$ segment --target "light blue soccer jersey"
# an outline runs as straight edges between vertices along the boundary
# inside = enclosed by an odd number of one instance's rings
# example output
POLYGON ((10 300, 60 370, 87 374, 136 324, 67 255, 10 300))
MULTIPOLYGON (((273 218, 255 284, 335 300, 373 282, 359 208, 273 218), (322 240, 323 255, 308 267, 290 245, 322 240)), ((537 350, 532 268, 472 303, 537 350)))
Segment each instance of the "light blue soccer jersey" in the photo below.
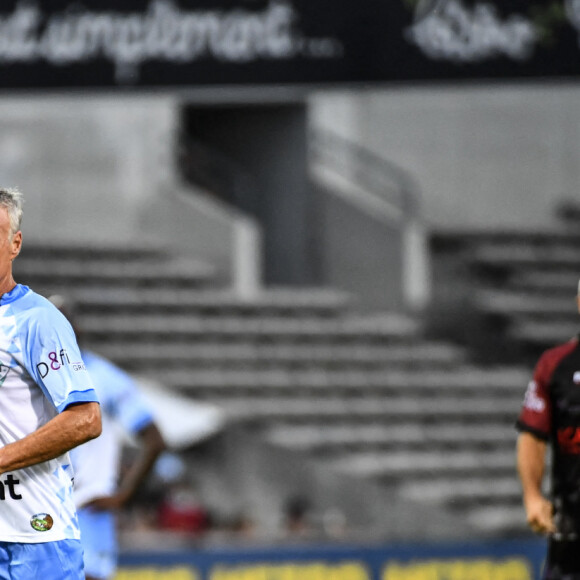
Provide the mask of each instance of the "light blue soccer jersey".
POLYGON ((92 440, 72 450, 71 457, 75 475, 74 497, 77 505, 84 552, 85 573, 95 578, 112 578, 116 567, 117 553, 117 544, 114 513, 106 511, 93 511, 84 505, 97 498, 110 496, 116 491, 119 477, 120 457, 123 443, 153 421, 153 417, 149 404, 140 392, 135 381, 130 375, 99 355, 83 350, 82 356, 90 375, 101 404, 102 418, 102 433, 100 437, 92 440))
MULTIPOLYGON (((73 329, 59 310, 46 299, 23 285, 17 285, 13 290, 1 296, 0 305, 0 447, 21 439, 35 431, 72 403, 99 402, 92 382, 83 362, 73 329)), ((0 475, 0 541, 35 543, 66 539, 79 539, 80 535, 72 493, 73 474, 68 453, 57 458, 29 467, 0 475)))
POLYGON ((140 392, 134 379, 127 373, 109 361, 94 353, 83 350, 82 356, 92 380, 101 404, 102 418, 102 432, 101 436, 82 445, 71 451, 71 457, 75 474, 74 494, 76 503, 79 507, 96 498, 112 495, 116 490, 119 473, 120 456, 122 445, 127 436, 133 436, 154 420, 148 403, 140 392))

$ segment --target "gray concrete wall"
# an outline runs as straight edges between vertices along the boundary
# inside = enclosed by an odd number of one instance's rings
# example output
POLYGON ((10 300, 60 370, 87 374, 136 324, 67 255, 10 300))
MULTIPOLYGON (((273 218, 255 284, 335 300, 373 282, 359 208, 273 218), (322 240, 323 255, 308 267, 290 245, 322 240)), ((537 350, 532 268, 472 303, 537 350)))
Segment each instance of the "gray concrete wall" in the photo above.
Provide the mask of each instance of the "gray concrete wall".
POLYGON ((23 229, 25 236, 36 238, 51 237, 64 240, 110 240, 115 242, 134 239, 144 234, 140 229, 139 208, 155 197, 166 180, 174 126, 174 101, 168 97, 118 98, 75 96, 32 97, 22 96, 0 99, 0 184, 18 187, 23 191, 26 201, 23 229))
MULTIPOLYGON (((428 87, 335 91, 314 94, 309 101, 309 124, 339 133, 370 148, 413 173, 423 193, 424 214, 429 226, 452 229, 517 227, 538 229, 558 227, 553 214, 554 205, 564 197, 577 198, 580 187, 580 86, 526 85, 510 86, 428 87)), ((20 186, 27 198, 23 231, 26 239, 50 237, 61 240, 101 240, 118 242, 139 239, 155 234, 147 208, 163 212, 164 194, 174 186, 172 159, 179 98, 167 95, 128 96, 46 95, 15 94, 0 98, 0 184, 20 186)), ((291 189, 286 182, 290 167, 273 165, 270 174, 278 179, 276 187, 291 189)), ((303 199, 302 221, 295 221, 290 231, 307 233, 308 203, 303 199)), ((293 176, 292 191, 305 181, 302 173, 293 176)), ((304 234, 301 253, 312 248, 304 234)), ((227 250, 218 258, 227 264, 227 250)), ((270 143, 271 150, 278 151, 277 143, 270 143)))
POLYGON ((159 244, 215 266, 217 280, 229 282, 246 295, 255 291, 261 278, 259 232, 255 223, 213 199, 185 186, 179 179, 175 167, 174 149, 179 120, 177 99, 168 95, 146 96, 61 95, 39 96, 20 95, 0 99, 0 185, 20 188, 26 198, 23 225, 24 240, 50 240, 80 243, 104 242, 110 244, 146 241, 151 244, 159 244))
POLYGON ((318 243, 323 281, 325 285, 335 286, 353 294, 357 307, 371 310, 404 308, 406 304, 402 282, 403 270, 402 226, 386 218, 378 208, 371 208, 355 204, 349 199, 342 196, 337 189, 329 189, 321 185, 316 190, 319 214, 318 243))
POLYGON ((313 126, 335 131, 366 146, 410 171, 417 179, 423 194, 425 216, 429 225, 444 229, 459 229, 481 227, 497 229, 507 227, 540 229, 558 227, 553 212, 554 205, 564 197, 578 198, 580 189, 580 87, 569 85, 513 85, 493 86, 389 88, 361 91, 339 91, 314 95, 311 100, 310 121, 313 126))
MULTIPOLYGON (((580 86, 527 85, 510 86, 434 87, 400 88, 317 93, 310 100, 310 124, 338 132, 367 146, 415 174, 423 191, 425 214, 430 224, 447 228, 486 226, 549 227, 556 223, 550 220, 552 208, 562 197, 577 197, 580 189, 580 86)), ((0 98, 0 184, 18 185, 26 195, 25 234, 65 237, 133 238, 140 227, 134 206, 155 196, 166 177, 167 157, 171 151, 175 118, 175 99, 169 96, 119 97, 62 96, 36 97, 24 94, 0 98)))

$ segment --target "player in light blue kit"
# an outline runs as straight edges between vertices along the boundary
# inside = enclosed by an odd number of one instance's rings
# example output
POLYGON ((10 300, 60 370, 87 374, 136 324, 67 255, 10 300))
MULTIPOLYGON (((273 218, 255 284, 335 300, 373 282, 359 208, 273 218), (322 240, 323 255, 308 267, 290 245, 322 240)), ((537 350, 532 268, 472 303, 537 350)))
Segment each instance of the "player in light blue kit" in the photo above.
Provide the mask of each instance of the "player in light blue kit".
MULTIPOLYGON (((114 577, 117 563, 117 546, 115 512, 127 504, 151 470, 158 456, 166 447, 149 406, 132 377, 109 361, 89 351, 82 349, 82 356, 101 402, 103 427, 101 436, 73 450, 71 457, 75 475, 74 496, 78 511, 84 554, 86 580, 104 580, 114 577), (124 433, 132 436, 139 445, 140 452, 119 483, 119 465, 124 433)), ((82 347, 82 335, 76 324, 72 304, 63 297, 56 295, 49 298, 71 322, 82 347)))
POLYGON ((100 407, 92 382, 83 362, 73 329, 64 316, 46 299, 13 280, 12 262, 19 254, 22 242, 20 223, 22 215, 22 195, 16 190, 0 188, 0 567, 0 580, 83 580, 84 576, 80 533, 72 492, 72 472, 68 451, 98 436, 101 431, 100 407))

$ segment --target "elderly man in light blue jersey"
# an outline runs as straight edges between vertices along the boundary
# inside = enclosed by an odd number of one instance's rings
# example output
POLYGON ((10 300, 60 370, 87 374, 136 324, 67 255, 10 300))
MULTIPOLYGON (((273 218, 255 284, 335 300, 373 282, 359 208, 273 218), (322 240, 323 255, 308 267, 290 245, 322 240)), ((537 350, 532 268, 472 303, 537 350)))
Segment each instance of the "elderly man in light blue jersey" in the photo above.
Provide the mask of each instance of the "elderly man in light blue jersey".
POLYGON ((71 301, 60 295, 55 295, 48 298, 70 321, 81 345, 81 353, 101 403, 103 428, 100 437, 74 449, 71 454, 75 477, 74 496, 78 511, 84 554, 86 580, 107 580, 113 578, 116 570, 118 546, 116 532, 115 512, 125 506, 133 497, 151 470, 158 456, 165 448, 165 442, 155 422, 152 411, 133 377, 106 359, 82 347, 82 335, 75 319, 74 307, 71 301), (139 451, 120 478, 119 470, 123 440, 123 435, 130 435, 138 446, 139 451))
POLYGON ((98 437, 101 431, 100 407, 92 382, 83 362, 73 329, 64 316, 47 300, 13 279, 12 262, 19 254, 22 243, 20 224, 22 213, 22 196, 16 189, 0 189, 0 580, 83 580, 84 576, 79 526, 72 492, 72 472, 68 451, 78 445, 98 437))

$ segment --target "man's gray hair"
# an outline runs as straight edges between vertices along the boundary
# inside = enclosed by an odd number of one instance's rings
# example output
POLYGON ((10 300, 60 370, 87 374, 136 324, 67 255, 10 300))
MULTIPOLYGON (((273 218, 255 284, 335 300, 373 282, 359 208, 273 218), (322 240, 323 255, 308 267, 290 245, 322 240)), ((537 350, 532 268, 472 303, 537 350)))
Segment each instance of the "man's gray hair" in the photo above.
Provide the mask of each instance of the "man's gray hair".
POLYGON ((23 210, 22 211, 23 199, 22 193, 17 188, 0 188, 0 207, 4 208, 7 210, 10 223, 11 237, 20 230, 23 210))

